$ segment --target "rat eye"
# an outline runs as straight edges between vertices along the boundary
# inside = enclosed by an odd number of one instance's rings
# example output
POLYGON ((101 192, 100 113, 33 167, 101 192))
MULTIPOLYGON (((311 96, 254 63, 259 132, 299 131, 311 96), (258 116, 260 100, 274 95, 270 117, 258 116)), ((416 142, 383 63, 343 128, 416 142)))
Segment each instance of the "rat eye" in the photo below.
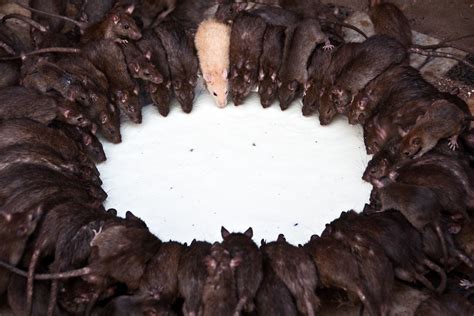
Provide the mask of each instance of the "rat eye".
POLYGON ((216 96, 217 96, 217 93, 213 92, 213 95, 216 96))
POLYGON ((127 24, 124 24, 123 27, 123 28, 127 30, 131 27, 127 24))

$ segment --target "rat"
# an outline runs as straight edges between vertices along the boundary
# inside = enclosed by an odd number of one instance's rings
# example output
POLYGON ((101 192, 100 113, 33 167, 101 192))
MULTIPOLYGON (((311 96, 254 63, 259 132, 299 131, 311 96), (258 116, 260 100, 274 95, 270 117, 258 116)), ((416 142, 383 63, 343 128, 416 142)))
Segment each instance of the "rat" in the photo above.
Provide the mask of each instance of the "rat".
POLYGON ((56 14, 52 14, 20 4, 18 4, 22 7, 34 13, 35 13, 59 19, 72 23, 80 29, 82 34, 80 42, 84 44, 89 42, 104 39, 108 39, 122 41, 123 39, 138 40, 141 36, 141 32, 140 30, 131 16, 135 8, 133 5, 124 8, 120 7, 115 7, 110 10, 101 21, 90 25, 87 23, 81 22, 56 14))
POLYGON ((304 89, 302 101, 303 104, 302 113, 305 116, 309 116, 316 112, 319 108, 319 101, 322 93, 322 83, 325 70, 328 68, 331 61, 332 54, 328 54, 319 44, 314 51, 308 63, 308 79, 304 85, 304 89))
POLYGON ((324 49, 328 50, 333 48, 325 34, 321 31, 321 27, 319 23, 316 19, 304 19, 296 25, 293 32, 286 40, 282 64, 279 74, 279 83, 278 96, 281 109, 286 110, 290 104, 298 95, 308 79, 308 74, 307 70, 308 62, 315 48, 318 43, 325 43, 324 49))
POLYGON ((465 113, 455 105, 445 100, 439 100, 434 102, 423 116, 418 117, 416 124, 406 133, 401 134, 403 138, 400 147, 400 152, 406 157, 420 157, 435 147, 439 140, 445 138, 450 138, 450 147, 453 151, 458 148, 457 139, 459 135, 465 127, 465 113))
POLYGON ((208 19, 199 24, 194 40, 201 71, 209 93, 212 95, 218 107, 222 108, 227 105, 228 85, 229 57, 231 27, 214 19, 208 19))
POLYGON ((327 287, 334 287, 342 289, 348 293, 348 295, 356 297, 360 300, 367 310, 372 315, 377 315, 378 304, 365 281, 356 256, 344 243, 330 237, 320 237, 314 234, 308 242, 302 247, 312 258, 318 269, 319 278, 322 286, 327 287))
POLYGON ((189 114, 192 110, 193 102, 195 95, 195 90, 197 83, 197 75, 199 63, 194 51, 194 44, 187 35, 183 26, 177 22, 171 21, 167 21, 160 24, 154 29, 161 41, 166 52, 171 76, 171 81, 174 93, 184 112, 189 114))
POLYGON ((130 42, 128 43, 123 43, 121 46, 127 63, 128 69, 130 74, 133 78, 151 82, 157 84, 159 84, 164 81, 162 76, 151 62, 151 50, 144 53, 140 51, 136 44, 130 42))
POLYGON ((166 302, 170 304, 174 304, 178 296, 178 266, 181 255, 188 245, 172 241, 163 243, 157 253, 152 257, 148 263, 140 283, 140 287, 139 292, 147 296, 166 302))
POLYGON ((455 315, 472 315, 474 312, 474 307, 470 301, 466 298, 459 294, 455 293, 449 293, 442 295, 435 295, 427 299, 420 303, 415 312, 415 316, 429 315, 432 316, 455 315))
POLYGON ((286 286, 276 274, 272 268, 268 258, 264 256, 264 276, 256 296, 256 304, 258 315, 292 316, 298 315, 298 312, 290 292, 286 286))
POLYGON ((394 38, 406 47, 410 47, 412 44, 412 34, 409 20, 407 18, 403 13, 395 4, 378 0, 371 0, 370 3, 369 16, 374 26, 374 30, 376 34, 384 34, 394 38))
POLYGON ((82 150, 84 152, 88 155, 90 159, 97 163, 104 162, 106 159, 106 155, 104 151, 103 147, 101 143, 96 136, 85 129, 80 127, 74 126, 60 122, 54 122, 52 126, 55 128, 59 129, 70 138, 74 140, 82 150))
MULTIPOLYGON (((404 47, 394 39, 383 35, 375 35, 360 44, 355 55, 351 59, 344 67, 332 83, 325 83, 321 103, 331 102, 337 113, 342 114, 346 114, 350 102, 353 96, 361 90, 371 81, 387 69, 390 65, 402 63, 407 57, 406 51, 404 47), (376 58, 377 62, 374 62, 374 56, 378 56, 381 58, 376 58)), ((325 108, 329 105, 322 104, 325 108)))
POLYGON ((242 309, 249 313, 255 310, 255 306, 253 302, 263 277, 262 264, 262 258, 257 245, 252 241, 253 233, 252 228, 248 228, 244 233, 231 233, 225 228, 221 226, 221 233, 223 240, 222 244, 224 248, 228 250, 232 258, 240 257, 242 262, 239 265, 235 271, 236 284, 239 301, 237 309, 240 313, 242 309))
POLYGON ((232 27, 230 45, 230 72, 229 77, 231 89, 231 94, 234 105, 238 105, 242 104, 245 97, 248 96, 252 88, 258 83, 259 59, 262 52, 264 35, 267 25, 263 19, 245 12, 240 12, 236 18, 232 27))
POLYGON ((400 212, 391 210, 380 213, 364 214, 358 214, 353 211, 343 212, 340 217, 326 226, 323 236, 329 235, 350 245, 358 244, 369 247, 376 246, 383 250, 394 266, 395 275, 400 279, 412 283, 418 281, 432 291, 436 290, 441 293, 444 289, 446 285, 446 275, 442 269, 434 263, 429 260, 423 253, 423 242, 420 234, 405 218, 400 212), (424 276, 422 272, 424 264, 429 267, 434 267, 435 272, 439 273, 441 280, 440 285, 437 290, 433 286, 424 276))
POLYGON ((112 98, 120 109, 133 123, 141 123, 141 108, 139 108, 138 95, 138 89, 128 72, 127 65, 124 54, 118 45, 113 40, 102 40, 91 42, 83 47, 83 54, 91 61, 94 66, 105 74, 109 81, 112 98))
POLYGON ((285 26, 280 26, 268 25, 263 40, 263 47, 259 62, 258 89, 261 104, 265 108, 269 107, 276 99, 278 90, 278 77, 280 68, 283 60, 283 56, 285 40, 285 26))
POLYGON ((170 71, 165 50, 160 40, 153 30, 144 30, 142 38, 136 44, 143 53, 151 52, 151 56, 150 60, 155 66, 164 79, 160 84, 147 83, 146 89, 152 100, 153 104, 157 107, 160 114, 165 117, 169 114, 172 91, 171 90, 171 78, 170 71))
POLYGON ((88 161, 88 159, 80 150, 73 140, 72 140, 59 131, 47 127, 40 123, 26 119, 11 119, 11 120, 0 122, 0 135, 3 135, 0 139, 0 148, 4 148, 11 145, 18 144, 29 144, 42 145, 57 150, 61 155, 65 159, 72 162, 78 162, 92 167, 92 163, 88 161))
POLYGON ((226 315, 234 315, 238 314, 238 306, 237 288, 234 276, 235 269, 239 266, 242 260, 239 255, 231 257, 231 254, 223 246, 218 243, 214 243, 211 248, 210 255, 207 255, 204 260, 207 268, 207 278, 202 291, 203 316, 226 315))
POLYGON ((211 244, 204 242, 193 240, 189 247, 184 250, 180 259, 178 271, 178 284, 180 296, 184 298, 183 311, 183 315, 201 315, 203 311, 202 300, 203 290, 206 282, 207 274, 205 260, 206 256, 210 254, 211 248, 211 244))
POLYGON ((269 258, 271 266, 277 275, 285 284, 294 297, 298 311, 305 315, 315 315, 320 305, 319 299, 314 292, 318 283, 318 276, 314 263, 308 255, 300 248, 294 246, 287 243, 284 236, 280 234, 277 241, 262 245, 261 249, 269 258))
POLYGON ((394 181, 388 177, 377 180, 373 180, 373 184, 378 190, 382 206, 381 211, 385 211, 391 209, 399 210, 418 231, 423 232, 426 226, 434 227, 443 250, 443 255, 446 263, 447 262, 448 254, 445 237, 440 222, 443 208, 436 194, 430 188, 400 183, 394 181))
POLYGON ((399 144, 400 138, 392 138, 389 142, 384 145, 378 152, 374 154, 372 158, 368 163, 366 168, 363 174, 362 179, 370 183, 374 179, 379 179, 385 176, 388 176, 392 170, 394 165, 400 160, 399 153, 399 144))

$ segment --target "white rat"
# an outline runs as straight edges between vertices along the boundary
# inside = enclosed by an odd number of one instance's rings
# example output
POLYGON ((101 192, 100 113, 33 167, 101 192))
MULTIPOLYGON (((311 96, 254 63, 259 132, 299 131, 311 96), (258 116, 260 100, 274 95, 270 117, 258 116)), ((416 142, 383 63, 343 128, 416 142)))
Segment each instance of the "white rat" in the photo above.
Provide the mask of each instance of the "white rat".
POLYGON ((229 52, 231 27, 214 19, 209 19, 202 22, 198 28, 195 37, 195 44, 202 74, 208 91, 213 97, 220 108, 225 107, 227 103, 228 85, 228 79, 227 79, 229 64, 229 52))

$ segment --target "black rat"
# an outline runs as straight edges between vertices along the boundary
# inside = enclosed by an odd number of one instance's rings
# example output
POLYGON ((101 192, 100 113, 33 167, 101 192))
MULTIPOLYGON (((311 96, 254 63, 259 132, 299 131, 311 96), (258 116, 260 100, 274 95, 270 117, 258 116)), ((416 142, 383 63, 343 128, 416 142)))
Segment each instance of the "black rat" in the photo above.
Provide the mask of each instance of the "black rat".
POLYGON ((210 254, 211 248, 211 244, 204 242, 193 240, 189 247, 183 251, 180 259, 178 273, 178 281, 179 293, 184 299, 183 310, 183 314, 187 316, 196 315, 201 315, 203 311, 202 300, 203 291, 207 276, 205 261, 206 256, 210 254))
POLYGON ((166 52, 171 78, 171 82, 174 93, 184 112, 189 114, 192 110, 194 97, 195 97, 195 88, 197 84, 197 76, 199 65, 195 50, 193 41, 187 35, 184 27, 177 22, 171 21, 167 21, 160 24, 154 29, 160 40, 166 52))
POLYGON ((252 88, 258 83, 259 64, 259 59, 261 55, 263 46, 263 41, 266 28, 266 24, 263 19, 245 12, 240 12, 236 18, 232 26, 230 46, 230 66, 229 79, 232 99, 235 105, 240 105, 250 92, 252 88))
POLYGON ((240 257, 242 261, 235 271, 236 284, 239 301, 238 311, 245 310, 245 312, 252 312, 255 307, 253 302, 258 289, 263 278, 262 263, 262 258, 257 245, 252 241, 253 233, 252 227, 248 229, 243 233, 231 233, 223 227, 221 229, 221 233, 223 240, 222 245, 229 251, 232 258, 236 257, 240 257))
POLYGON ((294 297, 298 311, 305 315, 314 315, 319 308, 320 302, 314 292, 318 283, 318 277, 316 268, 310 257, 300 248, 294 246, 287 243, 284 236, 280 234, 277 241, 262 245, 262 250, 269 258, 271 266, 277 275, 285 284, 294 297))

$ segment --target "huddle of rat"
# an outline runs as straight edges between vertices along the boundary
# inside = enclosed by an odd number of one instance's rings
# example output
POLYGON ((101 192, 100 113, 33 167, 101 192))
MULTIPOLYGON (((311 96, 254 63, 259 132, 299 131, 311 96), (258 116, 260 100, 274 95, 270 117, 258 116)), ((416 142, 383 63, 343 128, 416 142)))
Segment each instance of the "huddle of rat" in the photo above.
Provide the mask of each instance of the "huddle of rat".
POLYGON ((162 1, 33 1, 29 2, 32 18, 8 11, 0 23, 0 183, 0 302, 4 297, 14 315, 72 314, 105 315, 315 315, 327 302, 324 288, 340 288, 369 315, 389 315, 397 280, 426 288, 433 295, 418 307, 417 315, 426 315, 435 310, 458 315, 473 315, 472 305, 458 293, 469 295, 468 286, 451 288, 451 275, 462 273, 470 284, 474 270, 471 215, 474 209, 474 148, 469 107, 460 97, 439 91, 407 63, 408 54, 424 48, 413 46, 408 20, 394 4, 373 1, 369 12, 377 34, 360 43, 343 43, 340 28, 346 26, 332 8, 313 1, 274 1, 262 3, 202 0, 162 1), (149 231, 145 223, 128 211, 122 219, 115 210, 102 207, 107 195, 102 189, 100 175, 94 164, 107 159, 97 134, 114 143, 121 142, 120 123, 124 116, 136 124, 142 121, 141 108, 152 102, 162 116, 168 116, 173 96, 186 113, 191 113, 199 74, 218 107, 225 107, 229 97, 239 106, 256 86, 262 106, 269 107, 277 98, 283 111, 298 97, 303 97, 303 115, 318 113, 322 125, 329 124, 338 113, 347 116, 350 124, 363 124, 367 152, 374 155, 362 178, 375 186, 363 214, 348 210, 327 226, 320 237, 315 235, 303 246, 290 245, 283 235, 258 247, 251 228, 243 233, 231 233, 222 227, 222 243, 194 241, 189 245, 171 241, 163 242, 149 231))

